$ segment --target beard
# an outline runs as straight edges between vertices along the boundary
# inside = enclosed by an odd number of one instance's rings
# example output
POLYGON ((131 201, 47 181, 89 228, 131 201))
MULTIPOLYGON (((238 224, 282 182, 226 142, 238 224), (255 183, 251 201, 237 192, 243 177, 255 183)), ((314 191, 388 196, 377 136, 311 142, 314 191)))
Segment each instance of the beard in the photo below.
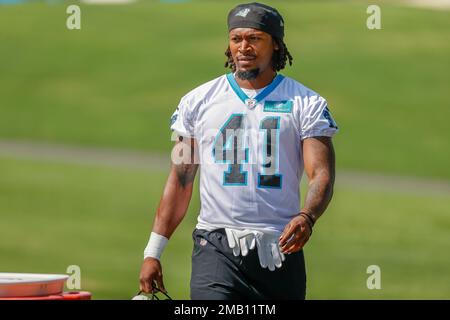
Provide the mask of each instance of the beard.
POLYGON ((236 75, 239 79, 244 80, 253 80, 257 78, 260 72, 260 69, 258 68, 254 69, 245 71, 240 70, 236 71, 236 75))

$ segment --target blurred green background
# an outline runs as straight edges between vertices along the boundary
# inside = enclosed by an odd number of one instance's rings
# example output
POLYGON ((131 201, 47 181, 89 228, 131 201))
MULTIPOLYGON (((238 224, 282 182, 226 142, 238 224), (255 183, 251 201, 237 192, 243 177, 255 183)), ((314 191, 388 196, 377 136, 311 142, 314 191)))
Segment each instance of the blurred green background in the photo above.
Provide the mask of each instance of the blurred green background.
MULTIPOLYGON (((89 5, 77 2, 50 3, 40 2, 0 6, 0 272, 64 273, 69 265, 80 265, 82 273, 82 289, 92 291, 94 299, 129 299, 136 293, 143 249, 147 242, 153 218, 168 172, 169 163, 161 163, 161 155, 167 155, 172 144, 168 122, 181 97, 195 87, 226 72, 223 66, 227 43, 226 14, 238 1, 205 1, 174 3, 145 1, 124 5, 89 5), (39 147, 43 143, 76 148, 75 156, 83 157, 81 150, 114 150, 118 153, 140 152, 150 159, 148 167, 131 165, 133 161, 123 161, 122 165, 103 165, 102 161, 82 163, 52 156, 52 151, 44 150, 40 154, 13 152, 11 146, 19 146, 24 142, 39 147), (81 30, 66 29, 67 5, 75 3, 81 7, 81 30)), ((382 30, 368 30, 366 25, 368 1, 264 1, 280 10, 286 21, 286 42, 295 62, 283 72, 315 90, 327 99, 341 131, 334 139, 337 156, 337 181, 334 199, 306 248, 309 299, 450 299, 450 293, 450 192, 450 134, 448 122, 450 115, 450 11, 407 6, 406 2, 378 1, 382 11, 382 30), (366 267, 379 264, 382 274, 382 290, 368 290, 366 267), (350 176, 355 172, 368 178, 350 176)), ((174 299, 189 299, 191 236, 199 209, 199 197, 196 191, 186 217, 172 238, 162 258, 165 284, 174 299)))

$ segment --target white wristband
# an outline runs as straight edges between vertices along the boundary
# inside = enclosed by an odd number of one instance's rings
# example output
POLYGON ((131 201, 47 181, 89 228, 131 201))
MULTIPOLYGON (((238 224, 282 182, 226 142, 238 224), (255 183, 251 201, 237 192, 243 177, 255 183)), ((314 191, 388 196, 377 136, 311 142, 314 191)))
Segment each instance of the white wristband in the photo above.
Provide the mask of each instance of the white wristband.
POLYGON ((168 238, 154 232, 151 232, 151 234, 147 246, 144 251, 144 259, 151 257, 160 260, 161 255, 165 247, 168 242, 168 238))

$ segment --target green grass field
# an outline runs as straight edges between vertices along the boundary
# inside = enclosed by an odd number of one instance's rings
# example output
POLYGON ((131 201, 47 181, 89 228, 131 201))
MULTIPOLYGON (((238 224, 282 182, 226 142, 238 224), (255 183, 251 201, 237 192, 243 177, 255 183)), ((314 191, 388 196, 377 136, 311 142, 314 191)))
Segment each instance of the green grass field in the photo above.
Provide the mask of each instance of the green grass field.
MULTIPOLYGON (((65 5, 32 4, 0 7, 0 139, 20 139, 96 147, 167 152, 171 145, 168 121, 181 96, 196 86, 225 72, 223 65, 227 36, 225 24, 226 13, 237 1, 197 1, 179 4, 162 4, 155 1, 124 6, 88 6, 82 4, 82 30, 70 31, 65 28, 65 5)), ((335 139, 338 170, 346 169, 450 180, 449 118, 450 86, 450 11, 423 10, 382 2, 382 30, 370 31, 365 28, 367 3, 351 1, 265 1, 278 7, 285 17, 287 29, 286 41, 295 61, 284 73, 297 79, 326 97, 341 130, 335 139)), ((0 157, 0 271, 64 273, 68 265, 80 265, 82 272, 82 288, 92 292, 96 299, 128 299, 136 293, 142 255, 167 172, 75 165, 47 161, 0 157)), ((450 241, 450 197, 364 190, 337 185, 334 199, 328 211, 318 224, 313 237, 305 250, 308 270, 308 299, 394 299, 450 299, 450 257, 447 252, 450 241), (374 263, 382 269, 382 290, 368 290, 366 268, 374 263)), ((175 299, 189 298, 191 235, 199 208, 198 193, 194 194, 188 215, 171 240, 162 258, 166 285, 175 299)))
MULTIPOLYGON (((136 293, 143 248, 147 242, 152 214, 166 177, 165 173, 137 170, 118 169, 1 159, 0 164, 0 210, 2 214, 1 269, 5 271, 60 273, 73 264, 80 265, 82 273, 82 288, 93 292, 95 298, 128 299, 136 293)), ((318 223, 313 237, 305 250, 308 272, 308 299, 421 298, 434 298, 441 299, 450 297, 448 266, 450 262, 447 248, 450 241, 450 222, 448 218, 450 199, 442 197, 421 197, 390 193, 363 192, 338 186, 333 203, 324 218, 318 223), (382 290, 367 290, 366 285, 368 265, 379 265, 382 272, 382 290)), ((167 247, 162 259, 165 282, 174 299, 189 298, 190 255, 192 248, 191 235, 199 208, 198 193, 195 193, 189 212, 167 247)))
MULTIPOLYGON (((0 136, 83 144, 165 151, 170 149, 168 122, 181 96, 196 86, 225 72, 223 65, 227 36, 225 22, 226 14, 235 1, 206 2, 174 4, 145 3, 127 6, 82 6, 82 30, 70 31, 65 28, 65 7, 60 5, 3 6, 0 11, 0 136)), ((387 5, 382 8, 382 30, 371 31, 366 28, 366 4, 350 2, 282 2, 277 4, 286 17, 287 32, 286 41, 295 60, 294 65, 285 72, 319 92, 327 98, 342 132, 337 137, 339 167, 413 175, 450 178, 448 141, 450 137, 447 121, 449 117, 450 56, 450 13, 387 5)))

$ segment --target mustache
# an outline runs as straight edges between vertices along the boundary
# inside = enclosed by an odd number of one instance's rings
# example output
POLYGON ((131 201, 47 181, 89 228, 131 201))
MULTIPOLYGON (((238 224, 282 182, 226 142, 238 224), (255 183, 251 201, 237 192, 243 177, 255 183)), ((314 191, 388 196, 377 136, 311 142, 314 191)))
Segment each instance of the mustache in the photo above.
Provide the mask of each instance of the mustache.
POLYGON ((251 59, 255 59, 257 57, 254 55, 239 55, 241 56, 237 56, 236 58, 238 61, 241 60, 251 59))

